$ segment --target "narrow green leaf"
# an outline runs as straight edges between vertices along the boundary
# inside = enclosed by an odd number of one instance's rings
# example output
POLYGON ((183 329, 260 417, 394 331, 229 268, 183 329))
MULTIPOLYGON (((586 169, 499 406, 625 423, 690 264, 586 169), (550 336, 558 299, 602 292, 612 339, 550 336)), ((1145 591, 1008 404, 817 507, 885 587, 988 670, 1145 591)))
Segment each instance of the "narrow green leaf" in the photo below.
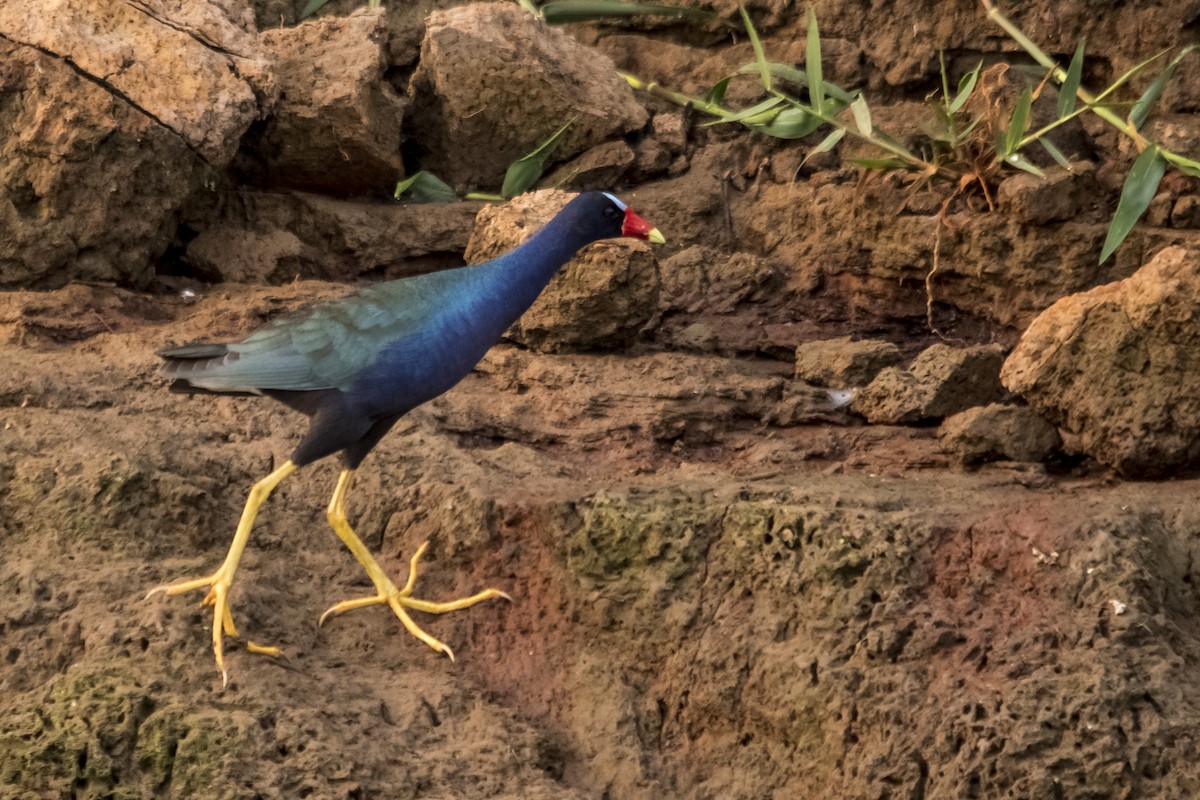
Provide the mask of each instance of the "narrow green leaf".
POLYGON ((829 134, 805 156, 804 160, 801 162, 801 166, 809 160, 814 155, 832 150, 845 135, 847 131, 843 128, 837 128, 829 134))
POLYGON ((552 0, 541 7, 540 14, 548 24, 558 24, 618 19, 641 15, 676 18, 704 22, 716 19, 716 15, 711 12, 693 8, 637 3, 620 2, 620 0, 552 0))
POLYGON ((901 158, 897 157, 889 157, 877 159, 851 159, 851 162, 866 169, 875 170, 888 170, 899 169, 910 171, 913 169, 913 165, 901 158))
POLYGON ((535 3, 531 0, 518 0, 518 4, 522 8, 535 17, 540 17, 540 12, 535 3))
POLYGON ((771 97, 755 105, 716 120, 705 123, 702 127, 707 127, 719 124, 731 122, 738 122, 755 117, 777 107, 784 102, 782 98, 778 97, 771 97))
MULTIPOLYGON (((791 82, 804 87, 808 87, 808 78, 806 73, 802 70, 790 65, 777 62, 767 62, 774 78, 791 82)), ((859 93, 856 89, 853 93, 827 81, 823 85, 825 95, 850 104, 859 93)), ((741 66, 737 71, 740 74, 754 74, 758 72, 758 65, 756 62, 741 66)))
POLYGON ((1178 154, 1167 151, 1163 151, 1161 154, 1164 158, 1179 170, 1185 174, 1195 177, 1200 177, 1200 161, 1188 158, 1178 154))
POLYGON ((958 140, 955 129, 954 119, 944 105, 932 105, 933 117, 922 126, 922 130, 931 140, 953 146, 958 140))
POLYGON ((743 4, 739 3, 739 9, 744 25, 752 46, 762 86, 767 91, 771 91, 771 71, 760 40, 756 30, 743 4))
POLYGON ((859 131, 865 136, 870 136, 873 129, 871 114, 864 96, 861 95, 850 104, 850 109, 859 131))
POLYGON ((977 127, 983 122, 983 117, 977 117, 964 129, 959 132, 959 139, 965 139, 977 127))
POLYGON ((542 176, 547 161, 574 120, 572 119, 557 130, 534 150, 511 164, 507 170, 500 194, 507 199, 521 194, 532 188, 542 176))
POLYGON ((413 200, 418 203, 451 202, 458 198, 452 187, 431 173, 421 170, 397 184, 393 195, 397 200, 406 192, 410 193, 413 200))
POLYGON ((1007 156, 1007 132, 998 130, 995 133, 995 140, 996 160, 1003 161, 1007 156))
POLYGON ((811 5, 807 12, 808 24, 807 35, 805 68, 810 98, 812 105, 819 113, 823 112, 825 95, 824 91, 821 58, 821 50, 817 18, 811 5))
POLYGON ((1004 139, 1003 149, 1001 155, 1006 159, 1015 152, 1024 135, 1027 126, 1032 100, 1032 91, 1031 87, 1026 87, 1020 97, 1014 110, 1010 124, 1004 139))
POLYGON ((959 83, 955 97, 948 107, 948 111, 952 114, 954 114, 961 110, 972 94, 976 85, 982 69, 982 60, 975 68, 964 74, 959 83))
POLYGON ((1040 178, 1045 179, 1045 175, 1043 171, 1023 156, 1017 153, 1008 156, 1005 160, 1008 164, 1023 170, 1040 178))
POLYGON ((888 132, 882 129, 877 129, 874 134, 874 138, 879 140, 894 148, 908 150, 908 148, 888 132))
POLYGON ((1037 141, 1055 161, 1069 171, 1073 170, 1072 169, 1070 162, 1056 145, 1049 139, 1045 137, 1039 137, 1037 141))
POLYGON ((944 51, 939 49, 938 53, 940 77, 942 84, 942 91, 943 103, 948 109, 951 99, 949 89, 949 80, 944 57, 944 51))
POLYGON ((1129 113, 1129 117, 1135 129, 1140 129, 1154 104, 1158 99, 1167 84, 1173 76, 1176 68, 1182 59, 1191 52, 1197 49, 1200 45, 1191 45, 1186 47, 1171 60, 1164 71, 1154 80, 1135 104, 1129 113))
POLYGON ((1075 110, 1078 92, 1081 81, 1086 39, 1081 39, 1070 64, 1065 78, 1061 85, 1057 102, 1057 114, 1059 119, 1069 116, 1075 110))
MULTIPOLYGON (((795 83, 801 86, 807 86, 807 77, 803 71, 791 65, 767 61, 768 66, 773 76, 777 78, 795 83)), ((738 74, 748 74, 758 72, 759 66, 756 61, 742 66, 738 70, 738 74)))
POLYGON ((705 99, 707 102, 715 105, 721 105, 724 101, 724 99, 731 77, 725 77, 712 86, 706 94, 705 99))
POLYGON ((759 123, 747 121, 743 124, 755 131, 775 138, 788 140, 802 138, 810 134, 824 124, 824 120, 798 108, 785 108, 768 121, 759 123))
POLYGON ((1099 104, 1102 100, 1106 98, 1129 80, 1148 66, 1170 52, 1169 48, 1161 51, 1135 65, 1120 76, 1093 99, 1093 104, 1099 104))
POLYGON ((330 0, 309 0, 302 10, 299 17, 302 20, 312 15, 326 4, 330 0))
POLYGON ((1124 240, 1151 203, 1165 171, 1166 163, 1155 145, 1151 145, 1142 152, 1134 163, 1126 179, 1119 202, 1104 243, 1100 258, 1101 265, 1124 240))

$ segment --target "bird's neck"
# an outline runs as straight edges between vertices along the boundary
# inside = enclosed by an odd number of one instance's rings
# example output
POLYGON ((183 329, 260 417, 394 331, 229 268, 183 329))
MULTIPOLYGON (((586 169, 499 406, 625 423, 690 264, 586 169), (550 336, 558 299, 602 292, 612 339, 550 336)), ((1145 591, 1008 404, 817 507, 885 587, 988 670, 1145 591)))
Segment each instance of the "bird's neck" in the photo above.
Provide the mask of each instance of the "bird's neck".
POLYGON ((529 308, 556 273, 583 247, 596 240, 579 231, 569 220, 555 217, 530 238, 519 246, 497 258, 491 266, 492 274, 501 287, 500 292, 510 317, 509 324, 529 308))

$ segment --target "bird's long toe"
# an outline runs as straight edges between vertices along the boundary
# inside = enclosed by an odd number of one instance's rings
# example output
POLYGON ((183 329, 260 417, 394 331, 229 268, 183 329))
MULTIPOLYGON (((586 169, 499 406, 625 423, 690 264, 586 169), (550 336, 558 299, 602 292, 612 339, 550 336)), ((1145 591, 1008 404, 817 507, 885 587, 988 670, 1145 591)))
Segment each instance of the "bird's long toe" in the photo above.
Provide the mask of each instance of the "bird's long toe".
POLYGON ((401 622, 409 633, 439 653, 445 653, 453 662, 454 656, 451 647, 424 631, 412 618, 407 609, 413 609, 434 614, 440 614, 467 608, 485 600, 500 598, 512 601, 511 596, 499 589, 489 588, 468 597, 447 601, 431 601, 412 597, 418 572, 418 563, 428 546, 427 541, 416 551, 410 562, 409 575, 403 588, 398 588, 382 571, 376 572, 368 568, 368 573, 377 588, 377 595, 341 601, 332 606, 321 615, 318 625, 323 625, 328 618, 356 609, 374 605, 387 605, 401 622))
MULTIPOLYGON (((212 629, 213 649, 218 670, 221 674, 224 686, 228 684, 228 672, 225 665, 224 640, 226 636, 238 638, 239 634, 233 618, 228 595, 232 581, 223 567, 213 574, 202 578, 183 580, 154 587, 144 596, 147 600, 157 595, 173 596, 200 589, 208 589, 200 605, 213 608, 213 622, 212 629)), ((279 648, 246 641, 248 652, 281 658, 282 653, 279 648)))

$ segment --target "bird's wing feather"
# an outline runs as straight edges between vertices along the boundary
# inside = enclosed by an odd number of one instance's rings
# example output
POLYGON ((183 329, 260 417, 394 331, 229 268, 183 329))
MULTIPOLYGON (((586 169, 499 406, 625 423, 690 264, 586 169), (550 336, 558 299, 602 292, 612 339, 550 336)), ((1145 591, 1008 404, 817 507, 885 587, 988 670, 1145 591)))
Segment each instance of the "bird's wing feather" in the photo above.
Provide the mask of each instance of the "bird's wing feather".
POLYGON ((193 385, 211 389, 270 389, 304 391, 347 387, 356 375, 372 363, 386 346, 408 337, 417 336, 430 327, 438 309, 453 302, 456 290, 467 284, 475 268, 462 268, 371 286, 339 300, 328 302, 272 321, 238 342, 227 345, 228 355, 187 376, 193 385))

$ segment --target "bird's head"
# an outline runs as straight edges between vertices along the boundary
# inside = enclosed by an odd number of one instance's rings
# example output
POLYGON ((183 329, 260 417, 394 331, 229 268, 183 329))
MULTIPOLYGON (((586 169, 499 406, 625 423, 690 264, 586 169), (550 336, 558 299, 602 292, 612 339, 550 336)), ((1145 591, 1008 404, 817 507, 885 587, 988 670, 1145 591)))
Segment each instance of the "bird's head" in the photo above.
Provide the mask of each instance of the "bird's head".
POLYGON ((665 238, 659 230, 636 213, 615 195, 605 192, 586 192, 575 198, 570 205, 577 206, 589 225, 598 226, 596 239, 625 237, 638 239, 660 244, 665 242, 665 238))

